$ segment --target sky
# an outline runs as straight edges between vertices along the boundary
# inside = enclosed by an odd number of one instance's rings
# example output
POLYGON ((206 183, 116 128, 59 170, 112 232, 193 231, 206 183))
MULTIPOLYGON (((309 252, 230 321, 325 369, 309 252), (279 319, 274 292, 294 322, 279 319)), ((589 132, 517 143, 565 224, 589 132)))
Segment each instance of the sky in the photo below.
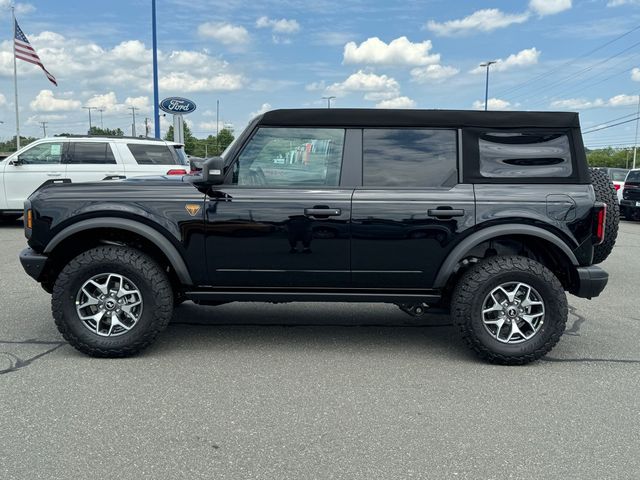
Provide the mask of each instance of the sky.
MULTIPOLYGON (((507 0, 485 1, 424 0, 317 0, 310 2, 287 0, 157 0, 160 97, 181 96, 195 101, 198 110, 185 117, 196 136, 203 137, 216 132, 216 100, 220 100, 220 127, 230 126, 238 133, 254 115, 270 109, 326 107, 324 97, 333 96, 332 107, 478 109, 484 108, 485 69, 478 65, 491 59, 489 109, 579 111, 587 146, 630 146, 635 140, 636 121, 597 131, 602 126, 635 119, 640 89, 640 0, 507 0)), ((18 85, 22 135, 43 136, 41 122, 47 122, 47 133, 85 133, 88 127, 87 106, 101 108, 104 112, 93 111, 93 124, 131 132, 131 109, 136 106, 137 133, 144 132, 144 119, 154 122, 151 57, 151 0, 112 0, 101 2, 68 0, 16 2, 17 20, 47 68, 58 79, 58 86, 51 85, 39 68, 18 60, 18 85)), ((9 0, 0 0, 0 122, 0 140, 15 135, 12 34, 9 0)), ((161 118, 161 128, 165 132, 171 118, 161 118)))

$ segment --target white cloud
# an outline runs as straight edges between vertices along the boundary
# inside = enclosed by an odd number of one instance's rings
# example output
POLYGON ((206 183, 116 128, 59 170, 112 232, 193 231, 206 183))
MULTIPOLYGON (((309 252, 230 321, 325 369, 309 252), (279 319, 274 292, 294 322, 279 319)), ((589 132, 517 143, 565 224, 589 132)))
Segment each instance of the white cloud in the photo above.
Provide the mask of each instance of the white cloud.
POLYGON ((356 35, 352 33, 344 32, 333 32, 329 31, 327 32, 318 32, 313 35, 313 43, 317 45, 328 46, 340 46, 344 45, 355 37, 356 35))
POLYGON ((30 102, 30 109, 37 112, 53 112, 79 110, 83 104, 80 101, 71 99, 56 98, 51 90, 41 90, 35 98, 35 99, 30 102))
MULTIPOLYGON (((533 48, 525 49, 515 54, 512 54, 505 59, 498 59, 495 64, 490 67, 493 71, 505 71, 517 67, 519 68, 531 66, 537 64, 541 53, 541 52, 534 47, 533 48)), ((486 71, 485 67, 478 66, 470 72, 475 74, 482 73, 486 71)))
POLYGON ((438 35, 445 36, 451 36, 474 32, 475 31, 486 32, 490 32, 497 29, 507 27, 513 24, 518 24, 526 22, 530 16, 529 12, 517 14, 511 14, 505 13, 498 9, 481 9, 462 19, 446 21, 441 23, 431 20, 427 24, 428 29, 438 35))
POLYGON ((7 105, 7 101, 5 95, 1 93, 0 94, 0 107, 5 106, 7 105))
POLYGON ((282 34, 292 34, 296 33, 300 31, 300 26, 298 22, 294 19, 271 19, 266 16, 261 16, 256 22, 256 28, 267 28, 271 29, 273 33, 282 34))
POLYGON ((640 68, 634 67, 631 73, 631 78, 632 80, 637 82, 640 81, 640 68))
POLYGON ((308 91, 319 91, 324 90, 326 89, 326 85, 325 81, 317 81, 306 85, 305 88, 308 91))
POLYGON ((599 99, 590 100, 582 98, 573 98, 553 101, 550 107, 555 108, 569 110, 583 110, 592 108, 609 107, 621 107, 638 105, 638 95, 633 95, 619 94, 606 100, 598 98, 599 99))
POLYGON ((640 0, 611 0, 607 3, 607 7, 615 7, 625 5, 640 5, 640 0))
POLYGON ((372 73, 368 73, 361 70, 351 75, 342 82, 335 83, 327 87, 326 91, 337 96, 344 95, 351 92, 379 92, 391 94, 391 93, 398 94, 400 87, 396 80, 386 75, 379 75, 372 73))
POLYGON ((553 15, 564 11, 572 8, 572 0, 531 0, 529 3, 530 10, 541 16, 553 15))
POLYGON ((198 34, 202 37, 213 39, 225 45, 236 47, 242 46, 248 43, 250 39, 248 31, 244 27, 222 22, 206 22, 198 26, 198 34))
POLYGON ((378 102, 376 108, 402 109, 409 108, 414 108, 416 105, 415 101, 405 96, 400 96, 398 97, 392 98, 378 102))
POLYGON ((415 44, 407 39, 406 35, 393 40, 388 44, 376 37, 372 37, 358 45, 354 42, 347 43, 344 48, 344 64, 351 64, 384 65, 403 65, 418 66, 435 64, 440 61, 440 54, 429 54, 432 48, 432 44, 429 40, 415 44))
POLYGON ((435 83, 442 82, 455 75, 460 72, 458 69, 450 66, 445 66, 437 64, 438 65, 429 65, 425 67, 419 67, 411 70, 411 76, 413 81, 420 83, 435 83))
MULTIPOLYGON (((27 3, 15 3, 15 13, 20 16, 25 15, 31 13, 35 11, 35 7, 31 4, 27 3)), ((12 2, 11 0, 0 0, 0 16, 4 16, 3 13, 8 12, 11 6, 12 2)))
POLYGON ((256 111, 250 113, 249 117, 252 119, 257 116, 262 114, 272 109, 272 108, 271 104, 267 103, 263 103, 260 108, 256 111))
MULTIPOLYGON (((512 104, 508 101, 496 98, 490 98, 487 103, 488 103, 488 110, 508 110, 512 108, 512 104)), ((484 110, 484 101, 477 100, 473 103, 472 108, 478 110, 484 110)))
POLYGON ((179 72, 172 72, 164 76, 161 76, 159 80, 160 88, 164 90, 180 92, 200 92, 223 91, 233 91, 241 89, 245 84, 246 80, 242 75, 234 74, 226 74, 222 73, 214 76, 201 76, 197 77, 185 71, 179 72))

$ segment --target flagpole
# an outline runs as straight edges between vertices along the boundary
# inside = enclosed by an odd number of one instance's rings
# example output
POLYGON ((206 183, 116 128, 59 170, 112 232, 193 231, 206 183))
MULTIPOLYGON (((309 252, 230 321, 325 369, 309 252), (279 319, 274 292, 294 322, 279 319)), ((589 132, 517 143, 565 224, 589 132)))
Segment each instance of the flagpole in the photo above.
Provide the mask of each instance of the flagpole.
POLYGON ((16 24, 15 11, 15 7, 12 3, 11 9, 12 13, 13 27, 13 51, 14 81, 15 103, 16 125, 16 150, 20 150, 20 140, 19 117, 18 96, 17 73, 16 50, 15 42, 16 34, 16 24))

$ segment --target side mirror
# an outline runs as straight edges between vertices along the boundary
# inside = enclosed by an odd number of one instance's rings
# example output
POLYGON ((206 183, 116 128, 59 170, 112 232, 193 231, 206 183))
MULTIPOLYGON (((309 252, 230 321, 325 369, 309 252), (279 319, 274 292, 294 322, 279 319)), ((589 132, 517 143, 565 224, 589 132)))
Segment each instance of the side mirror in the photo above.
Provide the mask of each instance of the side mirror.
POLYGON ((20 166, 24 164, 24 161, 18 157, 18 158, 15 159, 9 162, 10 165, 16 166, 20 166))
POLYGON ((223 183, 225 175, 224 168, 225 160, 221 157, 211 157, 206 160, 203 165, 202 172, 204 182, 211 185, 218 185, 223 183))

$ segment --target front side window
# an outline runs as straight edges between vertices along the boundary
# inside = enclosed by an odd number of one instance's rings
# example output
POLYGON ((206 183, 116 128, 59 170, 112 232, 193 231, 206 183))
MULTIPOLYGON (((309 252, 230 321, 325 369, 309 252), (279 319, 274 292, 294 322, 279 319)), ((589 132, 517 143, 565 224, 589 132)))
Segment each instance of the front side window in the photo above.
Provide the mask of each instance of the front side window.
POLYGON ((56 164, 61 163, 63 143, 59 142, 54 142, 50 143, 45 143, 37 145, 19 155, 18 159, 24 164, 56 164))
POLYGON ((240 186, 265 187, 288 187, 339 186, 344 141, 344 129, 304 128, 273 128, 265 127, 259 129, 243 150, 234 166, 233 182, 240 186))
POLYGON ((175 165, 179 163, 178 159, 176 158, 167 145, 134 144, 126 144, 139 165, 175 165))
POLYGON ((74 153, 69 160, 69 164, 115 164, 116 161, 112 152, 109 144, 105 142, 73 142, 74 153))
POLYGON ((487 132, 480 134, 479 141, 480 174, 484 177, 492 178, 531 177, 569 177, 572 173, 571 149, 568 136, 564 133, 518 132, 487 132))
POLYGON ((363 136, 363 186, 380 187, 413 187, 422 188, 451 186, 457 184, 457 132, 452 130, 400 129, 365 129, 363 136))

